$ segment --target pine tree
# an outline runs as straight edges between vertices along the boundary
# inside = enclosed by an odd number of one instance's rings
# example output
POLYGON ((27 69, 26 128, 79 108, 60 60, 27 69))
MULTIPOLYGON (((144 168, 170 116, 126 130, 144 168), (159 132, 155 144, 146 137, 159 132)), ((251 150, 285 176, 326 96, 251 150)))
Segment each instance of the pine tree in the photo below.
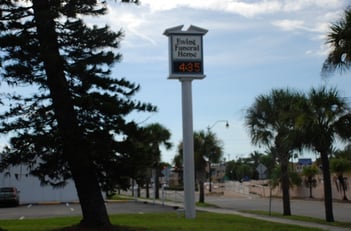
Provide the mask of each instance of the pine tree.
POLYGON ((21 1, 2 0, 0 6, 0 59, 1 69, 0 73, 3 83, 13 87, 23 87, 20 93, 5 93, 1 95, 1 100, 7 110, 0 114, 0 132, 11 135, 10 144, 2 155, 1 170, 11 165, 26 164, 33 175, 38 176, 42 183, 57 186, 63 186, 68 178, 73 178, 81 205, 83 217, 81 226, 110 226, 109 220, 101 193, 101 185, 106 190, 112 188, 116 184, 115 180, 121 172, 117 170, 124 160, 118 153, 122 144, 116 140, 115 136, 133 134, 138 128, 133 122, 126 123, 125 116, 133 111, 156 111, 155 106, 131 99, 139 89, 138 85, 131 83, 125 79, 118 79, 111 77, 111 67, 122 56, 115 52, 123 35, 122 32, 112 32, 108 26, 100 27, 96 26, 88 27, 81 18, 87 15, 99 16, 106 13, 106 7, 100 1, 90 0, 86 1, 43 0, 21 1))

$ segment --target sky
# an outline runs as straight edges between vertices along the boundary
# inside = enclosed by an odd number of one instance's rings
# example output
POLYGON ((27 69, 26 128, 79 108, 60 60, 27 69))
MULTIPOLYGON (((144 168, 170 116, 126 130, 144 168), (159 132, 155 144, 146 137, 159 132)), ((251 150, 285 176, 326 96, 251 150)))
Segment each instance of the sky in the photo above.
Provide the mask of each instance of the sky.
POLYGON ((192 81, 193 126, 195 131, 211 129, 223 143, 223 158, 230 160, 248 156, 251 152, 263 149, 251 144, 249 134, 244 122, 246 110, 253 104, 257 96, 268 93, 273 89, 289 88, 305 92, 321 86, 336 87, 339 91, 341 96, 349 98, 351 94, 351 73, 335 74, 324 80, 320 74, 322 65, 327 56, 329 48, 325 43, 330 24, 338 20, 349 3, 347 0, 168 0, 140 0, 140 5, 119 3, 119 1, 107 1, 109 9, 107 16, 87 19, 87 23, 106 24, 116 31, 121 29, 126 33, 119 50, 123 56, 122 61, 114 65, 112 75, 117 78, 124 78, 141 85, 140 91, 135 95, 135 99, 154 104, 158 107, 158 113, 134 113, 129 117, 144 126, 153 123, 160 123, 172 133, 171 141, 174 147, 169 150, 162 149, 162 160, 171 163, 177 151, 177 146, 182 140, 181 81, 168 79, 169 69, 168 38, 163 34, 166 29, 181 25, 185 31, 191 24, 209 31, 203 38, 204 79, 192 81), (226 128, 224 120, 229 122, 229 128, 226 128))
POLYGON ((150 114, 145 113, 133 114, 131 118, 145 126, 151 123, 160 123, 172 133, 171 141, 175 147, 170 150, 162 149, 162 160, 170 163, 177 152, 177 146, 182 139, 181 81, 168 79, 169 69, 168 38, 162 33, 169 28, 184 24, 183 31, 192 25, 206 29, 208 33, 203 37, 204 79, 192 81, 193 127, 195 131, 206 130, 210 128, 223 143, 224 157, 227 161, 248 156, 251 152, 263 149, 251 144, 249 134, 245 124, 245 113, 259 95, 268 94, 273 89, 289 88, 305 92, 321 86, 336 87, 342 97, 351 97, 351 73, 335 74, 326 79, 321 77, 321 68, 330 48, 325 43, 330 24, 340 19, 344 10, 349 4, 347 0, 197 0, 191 1, 181 0, 142 0, 140 5, 116 3, 109 4, 109 12, 101 21, 115 30, 121 29, 126 33, 119 50, 123 56, 122 61, 113 67, 113 76, 125 78, 141 85, 141 91, 134 97, 143 101, 152 103, 158 107, 158 112, 150 114), (229 128, 226 128, 224 120, 229 122, 229 128))

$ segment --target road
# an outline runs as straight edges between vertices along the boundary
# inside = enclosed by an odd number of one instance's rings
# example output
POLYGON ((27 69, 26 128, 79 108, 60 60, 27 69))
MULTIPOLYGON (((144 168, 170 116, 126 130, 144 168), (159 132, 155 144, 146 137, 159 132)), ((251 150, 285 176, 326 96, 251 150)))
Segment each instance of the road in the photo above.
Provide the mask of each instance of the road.
MULTIPOLYGON (((64 216, 81 215, 80 205, 74 203, 70 204, 37 205, 24 205, 17 207, 10 207, 8 208, 0 207, 0 219, 19 219, 34 218, 51 217, 64 216)), ((269 199, 237 194, 238 195, 224 196, 207 196, 205 199, 206 202, 217 205, 225 209, 240 211, 251 210, 258 210, 269 211, 269 199)), ((157 203, 153 203, 153 200, 148 200, 148 203, 144 203, 142 199, 137 202, 134 201, 124 202, 105 203, 109 214, 128 213, 168 212, 174 211, 173 207, 163 206, 157 203)), ((291 200, 291 211, 293 215, 299 215, 325 219, 324 205, 323 201, 311 200, 307 199, 305 200, 291 200)), ((346 202, 340 203, 334 201, 333 206, 334 217, 336 221, 351 222, 351 202, 346 202)), ((171 200, 182 201, 184 195, 180 192, 173 192, 169 191, 164 194, 168 202, 171 200)), ((282 213, 282 203, 281 199, 274 198, 271 202, 271 211, 282 213)), ((182 206, 182 202, 178 204, 180 206, 182 206)))
MULTIPOLYGON (((68 203, 64 204, 35 204, 23 205, 16 207, 0 207, 0 220, 5 219, 19 219, 17 220, 36 218, 58 217, 67 216, 81 216, 81 209, 79 204, 73 203, 68 203)), ((172 207, 164 206, 158 204, 137 202, 133 201, 128 201, 124 202, 120 202, 106 203, 106 207, 109 214, 127 213, 130 214, 138 214, 154 212, 171 212, 175 210, 172 207)))

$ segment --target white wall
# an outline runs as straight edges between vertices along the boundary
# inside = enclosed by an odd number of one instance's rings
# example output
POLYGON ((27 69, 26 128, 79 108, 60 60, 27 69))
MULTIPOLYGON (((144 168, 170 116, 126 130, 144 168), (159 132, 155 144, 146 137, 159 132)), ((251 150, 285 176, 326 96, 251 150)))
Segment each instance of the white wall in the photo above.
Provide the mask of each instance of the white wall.
POLYGON ((73 181, 69 181, 65 187, 55 189, 50 186, 41 186, 40 182, 37 178, 30 175, 23 169, 27 169, 24 167, 16 167, 10 169, 10 175, 5 175, 5 172, 0 173, 0 187, 8 187, 12 186, 17 188, 20 192, 20 204, 33 203, 58 202, 73 202, 78 201, 78 197, 76 191, 73 181), (15 176, 17 173, 17 177, 15 176))

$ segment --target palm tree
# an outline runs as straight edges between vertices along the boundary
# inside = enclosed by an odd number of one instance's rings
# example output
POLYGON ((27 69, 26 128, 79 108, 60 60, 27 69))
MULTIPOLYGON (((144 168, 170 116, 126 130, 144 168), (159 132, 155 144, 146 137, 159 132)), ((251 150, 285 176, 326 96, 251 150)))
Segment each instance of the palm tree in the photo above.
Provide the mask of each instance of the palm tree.
POLYGON ((210 185, 209 186, 209 190, 211 193, 212 185, 211 187, 212 171, 211 164, 214 163, 219 163, 223 154, 223 146, 222 142, 218 139, 216 135, 208 129, 207 133, 203 132, 198 132, 200 133, 198 134, 203 133, 206 135, 202 138, 204 138, 203 155, 206 160, 207 158, 208 168, 208 176, 210 185))
POLYGON ((182 142, 180 142, 177 147, 177 152, 172 161, 174 165, 175 171, 178 175, 178 183, 179 185, 183 185, 184 184, 183 177, 183 157, 182 155, 183 151, 183 146, 182 142))
POLYGON ((268 95, 261 95, 257 97, 255 103, 247 110, 246 121, 246 125, 248 126, 252 143, 256 145, 265 145, 267 148, 275 150, 275 156, 280 165, 280 179, 283 196, 283 215, 291 215, 289 188, 290 183, 288 169, 289 160, 292 154, 292 151, 301 147, 302 143, 301 144, 300 136, 295 128, 295 122, 298 121, 304 107, 305 97, 297 92, 287 89, 285 90, 274 90, 268 95))
POLYGON ((334 156, 338 158, 341 158, 351 161, 351 144, 346 145, 342 150, 337 150, 334 152, 334 156))
POLYGON ((167 149, 169 149, 172 147, 172 143, 169 141, 171 137, 171 135, 170 131, 160 124, 156 123, 152 123, 145 127, 145 134, 147 134, 147 140, 145 141, 145 145, 147 145, 150 149, 152 161, 152 165, 151 167, 156 170, 155 173, 155 177, 154 181, 155 187, 155 198, 159 198, 159 173, 160 169, 161 153, 160 147, 163 146, 167 149))
POLYGON ((313 165, 312 166, 308 166, 304 167, 302 171, 302 175, 306 177, 306 182, 309 188, 309 197, 312 198, 313 198, 312 193, 312 188, 315 184, 315 182, 316 182, 314 178, 317 174, 319 170, 317 166, 313 165))
POLYGON ((276 149, 273 147, 269 147, 264 153, 260 160, 262 164, 266 166, 267 168, 267 177, 270 178, 271 178, 273 170, 276 168, 277 162, 277 158, 276 149))
POLYGON ((263 154, 257 151, 253 151, 255 152, 250 153, 249 159, 252 165, 252 166, 254 173, 253 172, 252 177, 253 179, 257 179, 259 178, 259 174, 257 170, 256 169, 260 163, 263 156, 263 154))
MULTIPOLYGON (((209 178, 210 176, 210 163, 218 163, 222 156, 223 152, 222 142, 217 138, 215 134, 210 131, 207 132, 204 131, 194 132, 194 148, 195 170, 196 180, 199 185, 199 203, 205 203, 204 184, 206 177, 206 168, 209 167, 209 178)), ((182 144, 179 144, 178 148, 178 152, 174 158, 174 162, 179 166, 181 165, 182 161, 181 162, 183 152, 182 148, 182 144)))
POLYGON ((343 16, 338 22, 334 23, 330 27, 330 31, 327 37, 327 42, 332 48, 327 58, 324 62, 322 68, 322 74, 326 75, 338 69, 341 73, 351 67, 351 7, 348 7, 344 12, 343 16))
POLYGON ((309 107, 304 112, 305 118, 301 120, 302 129, 304 130, 304 135, 307 146, 320 154, 322 165, 322 169, 324 181, 324 188, 326 221, 330 222, 334 221, 333 212, 331 182, 329 164, 329 156, 331 155, 333 142, 337 137, 344 139, 348 139, 351 134, 351 115, 347 104, 345 100, 339 96, 337 89, 326 89, 324 86, 319 89, 312 89, 309 94, 308 99, 309 107))
MULTIPOLYGON (((277 166, 271 170, 271 177, 270 182, 272 189, 280 184, 281 184, 281 168, 278 166, 277 166)), ((297 172, 293 171, 289 171, 288 173, 289 179, 289 187, 298 186, 300 186, 302 182, 302 180, 300 176, 297 172)))
MULTIPOLYGON (((199 203, 204 203, 205 199, 204 192, 204 183, 206 179, 206 171, 207 163, 209 163, 209 159, 207 159, 207 147, 208 145, 206 141, 208 140, 204 131, 199 131, 201 132, 194 132, 194 152, 195 166, 195 170, 196 182, 198 183, 199 187, 199 203)), ((209 168, 210 170, 210 166, 208 166, 209 168)))
POLYGON ((330 165, 331 171, 336 173, 338 181, 339 181, 340 185, 336 185, 338 186, 338 190, 341 189, 343 190, 343 200, 348 200, 347 196, 346 195, 347 186, 347 182, 345 182, 344 173, 351 169, 351 161, 348 160, 343 158, 334 158, 330 160, 330 165))

